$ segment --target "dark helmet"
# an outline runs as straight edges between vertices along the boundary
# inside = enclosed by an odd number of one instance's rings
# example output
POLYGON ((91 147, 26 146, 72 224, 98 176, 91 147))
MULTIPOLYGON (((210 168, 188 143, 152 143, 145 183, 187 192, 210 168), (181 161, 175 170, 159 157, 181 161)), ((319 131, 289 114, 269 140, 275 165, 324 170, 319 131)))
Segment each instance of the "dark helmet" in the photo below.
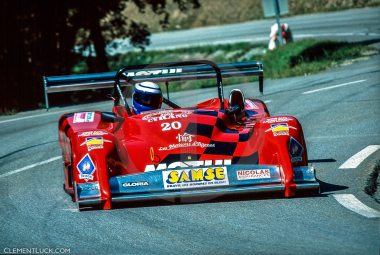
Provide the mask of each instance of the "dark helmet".
POLYGON ((160 87, 156 84, 152 82, 146 81, 147 82, 143 82, 136 84, 135 83, 134 90, 132 97, 132 106, 134 111, 138 114, 145 111, 153 110, 158 109, 161 107, 163 99, 162 94, 160 87))
POLYGON ((239 106, 239 112, 241 112, 245 110, 245 100, 243 92, 239 89, 235 89, 231 90, 229 98, 229 105, 230 107, 239 106))

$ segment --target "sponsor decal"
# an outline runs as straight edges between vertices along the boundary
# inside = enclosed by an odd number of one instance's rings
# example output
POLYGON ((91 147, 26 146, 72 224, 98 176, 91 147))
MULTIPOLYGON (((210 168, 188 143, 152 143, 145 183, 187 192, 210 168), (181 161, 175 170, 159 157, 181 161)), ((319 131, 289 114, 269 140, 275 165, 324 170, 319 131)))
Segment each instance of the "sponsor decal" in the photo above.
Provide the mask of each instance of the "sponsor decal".
POLYGON ((94 182, 92 183, 78 184, 78 188, 82 191, 90 191, 99 190, 99 184, 98 182, 94 182))
POLYGON ((190 134, 184 133, 183 135, 179 134, 176 137, 176 138, 179 143, 182 142, 192 142, 192 138, 196 135, 192 135, 190 134))
POLYGON ((263 123, 272 123, 285 122, 293 120, 291 119, 293 118, 285 117, 274 117, 266 119, 263 123))
POLYGON ((78 135, 79 137, 94 136, 101 136, 107 134, 107 132, 101 131, 85 131, 87 132, 83 132, 78 135))
POLYGON ((297 181, 315 181, 315 172, 314 168, 310 167, 293 167, 293 172, 294 180, 297 181))
POLYGON ((153 163, 155 157, 154 152, 154 148, 152 147, 150 147, 150 158, 153 163))
POLYGON ((169 131, 173 129, 177 130, 181 128, 182 126, 181 122, 175 121, 171 123, 163 122, 165 123, 161 123, 162 131, 169 131))
POLYGON ((150 159, 153 164, 156 164, 160 162, 160 157, 157 155, 155 155, 155 152, 153 147, 150 147, 150 152, 149 150, 150 154, 150 159))
POLYGON ((176 119, 185 118, 189 116, 192 112, 191 111, 181 110, 177 110, 169 111, 168 109, 168 111, 153 113, 147 114, 141 118, 141 119, 150 122, 152 122, 166 120, 176 119))
POLYGON ((79 177, 80 179, 84 179, 86 182, 90 180, 93 180, 93 173, 95 172, 96 168, 89 154, 87 153, 79 162, 77 165, 77 168, 79 172, 79 177))
POLYGON ((291 137, 290 136, 289 147, 289 155, 290 153, 291 161, 292 163, 297 162, 301 162, 302 160, 303 147, 295 138, 291 137))
POLYGON ((156 166, 152 164, 150 165, 146 165, 144 172, 145 171, 146 172, 160 170, 172 169, 180 167, 183 168, 195 167, 204 166, 218 166, 231 165, 231 161, 230 159, 226 159, 222 160, 223 159, 216 159, 218 160, 213 160, 195 161, 175 162, 171 163, 168 165, 165 163, 159 164, 156 166))
POLYGON ((94 120, 95 112, 82 112, 78 113, 74 113, 73 122, 74 123, 78 123, 93 122, 94 120))
POLYGON ((260 179, 264 179, 271 178, 270 171, 270 169, 256 169, 254 170, 238 170, 237 173, 237 179, 240 180, 247 180, 260 179))
POLYGON ((289 135, 289 127, 287 123, 282 123, 280 124, 272 124, 271 126, 271 130, 274 136, 285 135, 289 135))
POLYGON ((104 142, 111 142, 111 141, 103 139, 103 137, 86 137, 85 140, 81 145, 82 146, 86 144, 89 151, 93 150, 94 149, 103 149, 103 146, 104 142))
POLYGON ((126 188, 129 187, 134 187, 145 186, 149 186, 149 183, 146 181, 142 182, 130 182, 122 183, 122 186, 126 188))
POLYGON ((88 183, 78 184, 77 187, 78 195, 80 199, 82 199, 94 197, 99 197, 100 195, 99 183, 97 182, 90 182, 88 183))
POLYGON ((170 144, 169 146, 163 147, 159 147, 159 151, 166 151, 175 149, 180 148, 195 147, 206 148, 215 147, 215 144, 208 144, 200 142, 195 141, 191 143, 186 143, 170 144))
POLYGON ((179 170, 163 171, 162 173, 164 185, 164 188, 168 190, 175 189, 182 189, 202 187, 221 186, 228 185, 229 183, 226 167, 212 167, 208 168, 203 168, 187 169, 179 170))
POLYGON ((274 136, 289 135, 289 129, 297 129, 295 128, 290 126, 289 127, 287 123, 280 123, 278 124, 271 124, 271 128, 268 129, 264 132, 272 131, 272 132, 274 136))
POLYGON ((126 76, 127 77, 143 76, 160 75, 167 74, 171 74, 182 73, 182 68, 171 68, 169 69, 164 69, 150 70, 146 70, 135 72, 132 71, 127 73, 126 76))

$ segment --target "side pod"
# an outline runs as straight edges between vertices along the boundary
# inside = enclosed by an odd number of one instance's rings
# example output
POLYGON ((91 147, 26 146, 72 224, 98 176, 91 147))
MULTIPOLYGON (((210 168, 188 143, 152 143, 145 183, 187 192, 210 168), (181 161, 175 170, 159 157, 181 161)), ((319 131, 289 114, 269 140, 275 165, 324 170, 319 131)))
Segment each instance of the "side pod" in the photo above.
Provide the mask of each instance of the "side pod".
POLYGON ((63 115, 59 122, 59 139, 63 154, 65 178, 65 190, 72 195, 74 201, 76 201, 81 209, 81 201, 90 199, 96 201, 96 205, 102 207, 102 209, 111 209, 111 194, 109 184, 109 172, 107 164, 107 156, 114 151, 114 137, 112 133, 114 122, 118 121, 109 113, 105 114, 98 112, 81 112, 63 115))
POLYGON ((295 196, 297 190, 306 189, 311 189, 319 191, 319 183, 316 181, 314 168, 308 166, 307 152, 306 145, 301 125, 296 118, 289 116, 275 116, 271 117, 265 118, 256 124, 255 129, 258 139, 263 140, 259 153, 259 164, 263 164, 278 165, 280 169, 282 183, 285 185, 285 197, 290 197, 295 196))

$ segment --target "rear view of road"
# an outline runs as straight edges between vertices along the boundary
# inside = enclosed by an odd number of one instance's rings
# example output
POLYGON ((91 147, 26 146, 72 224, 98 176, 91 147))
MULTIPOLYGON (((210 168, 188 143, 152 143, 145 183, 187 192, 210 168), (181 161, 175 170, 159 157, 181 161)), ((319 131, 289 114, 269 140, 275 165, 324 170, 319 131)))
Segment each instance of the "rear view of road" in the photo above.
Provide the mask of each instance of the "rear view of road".
MULTIPOLYGON (((282 22, 286 22, 290 25, 296 40, 304 38, 312 38, 355 41, 376 40, 380 40, 380 24, 379 20, 380 14, 380 7, 372 8, 356 9, 336 12, 297 16, 280 19, 282 22)), ((205 27, 179 31, 156 33, 151 36, 151 45, 147 47, 147 50, 161 50, 201 45, 226 43, 241 42, 267 42, 269 39, 270 28, 274 21, 273 19, 264 20, 219 26, 205 27)), ((115 49, 111 47, 109 49, 109 54, 124 53, 132 49, 129 45, 127 40, 118 40, 112 45, 119 46, 115 49)))
MULTIPOLYGON (((0 153, 0 226, 0 251, 4 253, 12 248, 69 248, 72 254, 91 254, 95 252, 102 254, 210 254, 378 254, 379 248, 379 204, 363 192, 366 181, 371 171, 371 163, 380 155, 379 150, 353 169, 338 168, 347 160, 368 146, 380 144, 380 84, 379 55, 368 60, 321 74, 266 82, 265 96, 259 97, 267 103, 272 115, 288 114, 297 117, 302 123, 308 146, 309 160, 317 167, 317 175, 323 191, 320 196, 285 199, 277 197, 222 197, 200 203, 180 204, 169 201, 129 204, 110 211, 95 211, 79 212, 62 189, 63 174, 57 137, 57 119, 64 109, 54 112, 0 119, 1 148, 0 153), (364 214, 349 208, 353 207, 357 209, 368 212, 364 214), (371 208, 373 214, 367 214, 371 208)), ((237 85, 249 96, 258 96, 257 84, 237 85)), ((102 105, 80 106, 82 110, 109 110, 113 103, 109 102, 102 105)), ((216 88, 202 90, 201 95, 208 98, 216 95, 216 88)), ((234 87, 225 87, 226 93, 234 87)), ((179 95, 186 98, 187 91, 179 95)))
MULTIPOLYGON (((225 86, 225 96, 233 88, 241 88, 248 97, 257 97, 266 102, 272 115, 292 115, 299 119, 304 129, 310 163, 316 167, 322 195, 291 198, 246 196, 232 197, 221 197, 212 200, 189 203, 179 203, 172 201, 127 204, 110 211, 93 211, 79 212, 62 188, 63 170, 57 132, 58 117, 65 112, 92 110, 110 111, 113 102, 51 109, 51 111, 26 112, 11 116, 0 116, 0 253, 9 253, 15 248, 35 249, 56 248, 69 249, 71 254, 285 254, 379 254, 380 240, 380 204, 363 191, 376 161, 380 158, 380 55, 375 55, 370 58, 320 74, 276 80, 265 80, 264 96, 259 96, 257 83, 225 86)), ((379 8, 373 8, 317 15, 295 17, 286 19, 298 31, 303 30, 302 23, 312 27, 319 19, 331 33, 356 33, 369 32, 363 39, 371 39, 373 34, 379 34, 379 8)), ((216 96, 216 88, 207 88, 199 92, 199 97, 206 99, 216 96)), ((176 95, 180 104, 192 99, 193 91, 184 91, 176 95)), ((257 30, 266 37, 270 21, 257 21, 257 30)), ((216 40, 212 35, 212 27, 204 36, 216 40)), ((194 29, 192 36, 197 41, 203 41, 195 36, 198 30, 194 29)), ((314 28, 314 32, 324 33, 320 26, 314 28)), ((229 32, 219 32, 228 37, 229 32)), ((224 83, 228 85, 228 78, 224 83)))

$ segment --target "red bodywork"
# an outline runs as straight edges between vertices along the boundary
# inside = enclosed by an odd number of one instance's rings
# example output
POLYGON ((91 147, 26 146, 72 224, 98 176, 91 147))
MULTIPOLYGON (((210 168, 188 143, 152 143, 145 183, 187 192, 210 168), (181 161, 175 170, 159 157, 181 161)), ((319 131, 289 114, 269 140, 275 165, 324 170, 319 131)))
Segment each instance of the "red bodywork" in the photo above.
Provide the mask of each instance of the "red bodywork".
MULTIPOLYGON (((296 186, 294 180, 293 167, 308 165, 306 146, 301 125, 296 118, 288 116, 270 117, 266 106, 262 101, 255 99, 245 99, 246 118, 237 122, 232 119, 227 110, 221 110, 219 98, 213 98, 191 107, 174 109, 163 109, 130 116, 123 106, 115 106, 112 113, 90 112, 65 114, 59 120, 59 138, 63 153, 65 177, 64 189, 70 193, 75 201, 76 197, 75 185, 91 182, 98 182, 102 209, 110 209, 112 205, 112 197, 110 189, 109 179, 114 176, 137 174, 152 171, 162 170, 175 167, 209 165, 222 162, 226 164, 275 165, 280 168, 281 182, 285 187, 285 197, 295 196, 296 186), (292 158, 290 139, 295 139, 302 147, 297 158, 292 158), (81 119, 81 113, 88 120, 81 119), (84 158, 88 155, 91 161, 84 158)), ((228 109, 228 101, 224 100, 224 109, 228 109)))

